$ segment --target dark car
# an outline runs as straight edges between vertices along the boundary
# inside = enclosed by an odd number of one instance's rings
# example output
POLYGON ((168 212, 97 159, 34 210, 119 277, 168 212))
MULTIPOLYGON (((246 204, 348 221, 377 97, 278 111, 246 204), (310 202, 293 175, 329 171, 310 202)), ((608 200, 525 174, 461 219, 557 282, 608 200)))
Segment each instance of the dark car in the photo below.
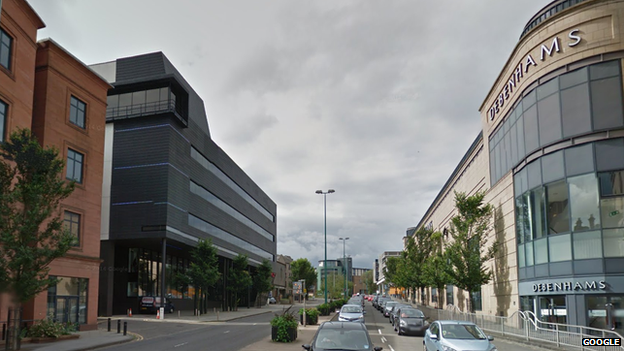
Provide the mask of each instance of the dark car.
POLYGON ((402 304, 400 303, 393 306, 389 316, 389 323, 393 325, 394 327, 394 322, 397 315, 397 312, 402 308, 412 308, 412 306, 407 304, 402 304))
POLYGON ((385 306, 387 302, 392 301, 390 298, 385 298, 381 300, 380 301, 378 304, 378 310, 383 313, 385 306))
POLYGON ((409 307, 411 308, 403 308, 399 310, 395 322, 395 329, 399 335, 419 335, 424 336, 426 331, 429 327, 429 324, 424 314, 421 310, 416 309, 409 307))
POLYGON ((323 322, 319 327, 310 344, 301 345, 305 350, 312 351, 340 350, 359 351, 381 351, 383 347, 374 347, 365 325, 361 323, 337 322, 323 322))
POLYGON ((383 310, 382 310, 384 317, 389 317, 390 313, 391 309, 392 311, 393 306, 399 304, 399 302, 393 301, 387 301, 385 305, 383 310))
POLYGON ((165 299, 164 305, 161 304, 161 297, 142 297, 140 304, 140 312, 145 313, 156 313, 162 305, 164 308, 165 313, 172 313, 176 310, 173 304, 169 299, 165 299))

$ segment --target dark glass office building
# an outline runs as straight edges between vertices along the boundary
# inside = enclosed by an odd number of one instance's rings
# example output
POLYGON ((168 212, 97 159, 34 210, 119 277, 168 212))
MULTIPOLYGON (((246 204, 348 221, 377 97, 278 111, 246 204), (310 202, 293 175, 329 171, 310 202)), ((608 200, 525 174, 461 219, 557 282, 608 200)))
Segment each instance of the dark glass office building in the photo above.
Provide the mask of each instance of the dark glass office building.
MULTIPOLYGON (((103 194, 101 244, 102 267, 100 277, 99 315, 125 314, 129 307, 138 312, 140 298, 144 296, 169 296, 178 309, 193 309, 193 287, 177 286, 173 277, 188 268, 190 261, 190 251, 200 239, 211 239, 218 251, 221 276, 226 276, 233 257, 239 254, 247 254, 252 269, 266 259, 274 263, 276 254, 276 205, 211 138, 203 102, 166 57, 158 52, 90 66, 113 85, 108 95, 103 194)), ((209 295, 212 307, 225 308, 231 304, 226 293, 226 283, 223 279, 209 295)), ((248 301, 240 301, 239 305, 246 305, 248 301)))

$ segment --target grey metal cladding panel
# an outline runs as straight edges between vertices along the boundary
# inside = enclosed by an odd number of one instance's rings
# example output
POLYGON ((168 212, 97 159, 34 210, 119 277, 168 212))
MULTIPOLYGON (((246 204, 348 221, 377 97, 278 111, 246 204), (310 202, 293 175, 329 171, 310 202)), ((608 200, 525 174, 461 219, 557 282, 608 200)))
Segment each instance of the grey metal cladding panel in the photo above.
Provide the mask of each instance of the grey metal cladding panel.
POLYGON ((189 210, 189 203, 190 189, 188 177, 187 177, 172 167, 169 167, 168 174, 167 201, 172 204, 179 207, 183 208, 185 210, 189 210))
POLYGON ((169 134, 168 127, 157 127, 153 128, 124 131, 115 131, 113 147, 113 167, 115 168, 168 162, 169 134))
POLYGON ((113 170, 112 174, 111 199, 111 205, 117 203, 150 201, 157 202, 167 201, 168 176, 170 166, 166 165, 158 166, 113 170))
POLYGON ((151 204, 143 204, 123 205, 111 206, 110 239, 115 239, 134 238, 145 235, 141 231, 141 227, 147 225, 160 225, 165 224, 166 218, 167 206, 161 205, 155 205, 151 204))
POLYGON ((276 211, 276 204, 262 190, 222 149, 211 140, 206 142, 207 149, 208 153, 204 153, 204 155, 232 179, 252 197, 258 201, 266 209, 274 215, 276 211))
POLYGON ((241 239, 270 252, 273 252, 275 243, 267 239, 232 217, 198 196, 191 194, 190 199, 190 205, 189 212, 196 216, 201 218, 211 224, 241 239))
POLYGON ((550 276, 559 276, 563 275, 567 276, 572 275, 573 271, 572 270, 572 261, 569 261, 565 262, 561 262, 551 263, 549 264, 550 276))
POLYGON ((276 223, 271 221, 245 200, 233 190, 210 172, 205 169, 193 160, 194 164, 190 166, 190 178, 195 182, 207 189, 220 199, 257 224, 269 232, 275 234, 276 232, 276 223))
POLYGON ((166 72, 164 65, 164 55, 160 52, 143 55, 118 59, 117 61, 116 82, 119 82, 133 80, 148 80, 158 76, 164 75, 166 72))
POLYGON ((549 264, 540 264, 542 265, 538 265, 534 266, 535 272, 535 277, 545 277, 549 276, 548 265, 549 264))
POLYGON ((624 271, 624 258, 605 258, 605 272, 608 273, 623 273, 624 271))
POLYGON ((604 273, 604 267, 602 259, 592 259, 590 260, 577 260, 573 261, 574 267, 574 275, 585 274, 599 274, 604 273))

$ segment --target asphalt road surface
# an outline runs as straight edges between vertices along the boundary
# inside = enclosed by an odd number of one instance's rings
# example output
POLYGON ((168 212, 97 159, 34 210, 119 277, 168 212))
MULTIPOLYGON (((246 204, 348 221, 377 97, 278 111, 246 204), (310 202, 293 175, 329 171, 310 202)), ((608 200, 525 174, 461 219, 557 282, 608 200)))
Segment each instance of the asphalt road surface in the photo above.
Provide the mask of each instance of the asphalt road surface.
POLYGON ((252 316, 229 322, 211 322, 199 324, 150 322, 136 320, 128 324, 128 330, 141 335, 143 340, 105 348, 99 350, 119 350, 146 351, 169 350, 183 351, 188 350, 206 350, 235 351, 266 337, 270 331, 270 319, 274 316, 270 312, 260 315, 252 316))

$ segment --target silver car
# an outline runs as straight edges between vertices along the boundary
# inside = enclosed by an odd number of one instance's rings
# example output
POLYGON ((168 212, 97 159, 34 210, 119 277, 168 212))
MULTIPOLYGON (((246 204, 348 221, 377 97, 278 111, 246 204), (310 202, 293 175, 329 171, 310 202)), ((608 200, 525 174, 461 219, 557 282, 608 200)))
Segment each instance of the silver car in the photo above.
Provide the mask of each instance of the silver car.
POLYGON ((343 305, 339 313, 338 321, 343 322, 358 322, 363 323, 365 322, 364 317, 364 312, 361 306, 356 304, 347 304, 343 305))
POLYGON ((481 329, 472 322, 441 320, 433 323, 426 332, 423 341, 424 351, 436 351, 438 350, 451 351, 472 350, 477 351, 497 351, 497 348, 491 343, 493 337, 485 335, 481 329))

